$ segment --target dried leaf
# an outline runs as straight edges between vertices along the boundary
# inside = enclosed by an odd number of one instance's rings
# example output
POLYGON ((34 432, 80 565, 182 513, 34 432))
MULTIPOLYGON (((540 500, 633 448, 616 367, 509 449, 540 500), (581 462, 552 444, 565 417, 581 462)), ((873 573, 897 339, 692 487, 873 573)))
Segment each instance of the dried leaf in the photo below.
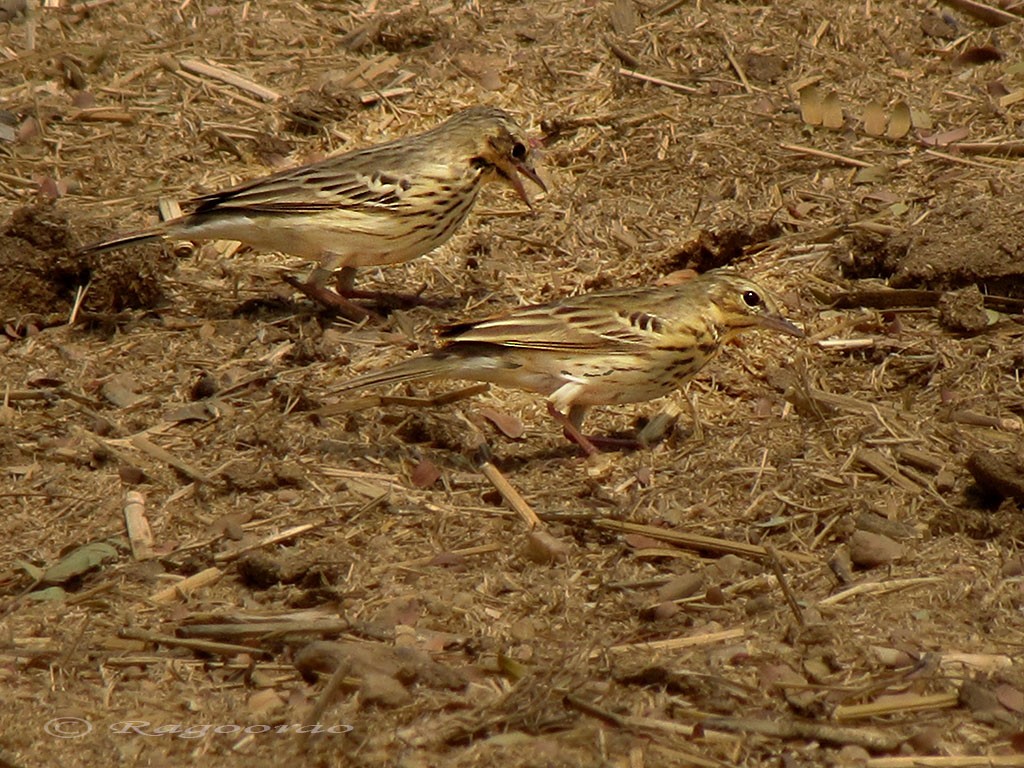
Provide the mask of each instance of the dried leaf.
POLYGON ((512 439, 521 439, 525 433, 525 428, 521 421, 513 415, 488 407, 483 407, 478 410, 479 415, 491 422, 503 435, 512 439))
POLYGON ((868 647, 872 653, 882 665, 892 668, 903 668, 911 666, 916 662, 916 659, 903 649, 872 645, 868 647))
POLYGON ((681 411, 678 407, 669 405, 661 412, 654 415, 636 436, 641 445, 648 446, 658 443, 671 431, 679 417, 681 411))
POLYGON ((286 703, 282 697, 272 688, 267 688, 251 695, 247 702, 250 713, 258 717, 264 717, 277 711, 285 708, 286 703))
POLYGON ((348 478, 345 482, 347 489, 352 492, 367 498, 381 498, 391 493, 387 487, 358 478, 348 478))
POLYGON ((995 693, 989 686, 990 680, 965 680, 961 686, 959 693, 959 705, 966 707, 973 713, 993 712, 999 709, 999 703, 995 693))
POLYGON ((500 90, 504 85, 500 74, 504 67, 506 61, 500 57, 465 53, 455 57, 455 63, 469 75, 478 81, 486 90, 500 90))
POLYGON ((834 130, 843 129, 845 122, 842 107, 838 95, 835 91, 831 91, 825 98, 822 106, 823 108, 822 123, 823 127, 834 130))
POLYGON ((14 564, 23 570, 35 581, 41 581, 44 573, 43 569, 27 561, 21 560, 16 560, 14 564))
MULTIPOLYGON (((498 669, 505 675, 515 681, 525 677, 529 672, 529 668, 526 666, 500 652, 497 658, 498 669)), ((493 739, 488 740, 493 742, 493 739)))
POLYGON ((885 205, 890 205, 899 201, 900 197, 890 190, 885 189, 866 192, 862 198, 862 202, 871 202, 876 201, 885 205))
POLYGON ((1010 93, 1010 89, 999 80, 994 80, 986 83, 986 91, 990 97, 999 100, 1006 96, 1010 93))
POLYGON ((72 103, 76 108, 83 109, 87 109, 95 107, 97 103, 95 96, 90 92, 82 90, 84 91, 76 91, 72 97, 72 103))
POLYGON ((810 201, 801 201, 801 202, 788 206, 789 213, 796 219, 806 219, 812 213, 820 207, 817 203, 810 201))
POLYGON ((493 69, 488 68, 479 73, 478 78, 479 83, 487 90, 496 91, 500 90, 505 86, 498 71, 493 69))
POLYGON ((922 137, 922 142, 930 146, 947 146, 950 144, 961 141, 969 136, 969 129, 965 127, 960 127, 929 136, 922 137))
POLYGON ((799 93, 801 117, 805 124, 813 126, 818 126, 822 124, 824 110, 822 93, 815 83, 802 89, 799 93))
POLYGON ((211 411, 207 402, 195 402, 173 409, 169 412, 165 413, 163 417, 165 421, 181 423, 181 422, 198 421, 206 422, 212 420, 215 416, 211 411))
POLYGON ((67 596, 67 592, 62 587, 56 586, 52 586, 44 589, 31 592, 25 596, 29 599, 40 602, 55 602, 64 600, 67 596))
POLYGON ((1020 713, 1024 712, 1024 693, 1019 689, 1007 684, 1001 684, 996 687, 995 694, 1001 705, 1012 712, 1020 713))
POLYGON ((637 550, 641 549, 660 548, 664 546, 662 542, 651 537, 641 534, 629 533, 622 537, 625 544, 631 548, 637 550))
POLYGON ((635 9, 632 0, 615 0, 610 13, 610 19, 612 28, 618 35, 629 36, 635 31, 637 24, 637 18, 635 9))
POLYGON ((644 466, 637 469, 635 473, 635 477, 638 484, 642 487, 649 487, 653 481, 653 476, 650 468, 644 466))
POLYGON ((929 12, 922 17, 920 27, 925 34, 935 38, 951 40, 957 36, 957 31, 951 22, 938 14, 929 12))
POLYGON ((466 561, 466 557, 455 553, 446 551, 436 554, 429 562, 429 566, 440 567, 453 567, 463 565, 466 561))
POLYGON ((55 200, 59 198, 61 194, 58 182, 48 175, 36 176, 38 183, 38 192, 41 197, 51 200, 55 200))
POLYGON ((27 12, 27 0, 6 0, 0 3, 0 22, 6 22, 19 16, 27 12))
POLYGON ((655 284, 659 286, 669 286, 678 285, 693 279, 699 274, 693 269, 682 269, 676 270, 656 280, 655 284))
POLYGON ((912 108, 911 111, 912 126, 920 130, 931 130, 933 127, 933 122, 929 113, 923 110, 912 108))
POLYGON ((209 524, 206 531, 209 536, 224 536, 232 540, 241 540, 244 535, 243 525, 251 520, 253 516, 252 509, 239 512, 229 513, 222 515, 209 524))
POLYGON ((968 47, 954 59, 954 64, 959 66, 978 65, 1002 60, 1003 56, 1001 52, 991 45, 968 47))
POLYGON ((800 674, 784 663, 776 664, 764 664, 758 671, 760 682, 763 689, 770 689, 780 684, 792 683, 795 684, 806 685, 807 681, 800 674))
POLYGON ((40 122, 34 117, 28 117, 23 120, 18 129, 17 134, 18 140, 22 142, 27 141, 38 136, 41 132, 40 122))
POLYGON ((418 488, 428 488, 434 485, 441 477, 441 473, 435 464, 428 459, 421 459, 412 470, 410 474, 410 479, 414 486, 418 488))
POLYGON ((383 608, 375 618, 375 622, 379 622, 386 626, 392 627, 401 625, 408 626, 415 626, 423 614, 423 608, 419 600, 415 598, 397 598, 383 608))
POLYGON ((905 137, 909 132, 912 126, 911 110, 905 101, 899 101, 894 105, 892 114, 889 121, 888 129, 886 134, 889 139, 899 139, 905 137))
POLYGON ((420 649, 428 653, 439 653, 448 648, 465 645, 466 640, 450 633, 433 631, 421 627, 416 630, 417 644, 420 649))
POLYGON ((889 172, 887 168, 883 165, 875 165, 858 169, 853 180, 853 184, 869 184, 882 183, 888 178, 889 172))
POLYGON ((117 550, 111 545, 104 542, 92 542, 75 549, 43 573, 41 581, 47 584, 62 584, 99 566, 103 563, 118 556, 117 550))
POLYGON ((114 405, 120 408, 130 407, 144 398, 135 392, 137 382, 130 374, 122 373, 114 376, 103 384, 100 391, 105 398, 114 405))
POLYGON ((865 108, 863 119, 864 129, 867 134, 874 136, 882 136, 885 132, 887 121, 887 116, 882 105, 875 101, 871 101, 865 108))

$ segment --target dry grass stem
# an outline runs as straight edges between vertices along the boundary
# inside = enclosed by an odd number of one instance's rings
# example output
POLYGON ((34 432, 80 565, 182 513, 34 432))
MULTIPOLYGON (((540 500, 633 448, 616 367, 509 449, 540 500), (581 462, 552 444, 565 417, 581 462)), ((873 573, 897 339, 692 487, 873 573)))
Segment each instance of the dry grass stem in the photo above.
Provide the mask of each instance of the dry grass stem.
POLYGON ((217 582, 224 573, 218 568, 209 567, 151 595, 149 599, 157 604, 174 602, 188 599, 192 593, 205 588, 217 582))

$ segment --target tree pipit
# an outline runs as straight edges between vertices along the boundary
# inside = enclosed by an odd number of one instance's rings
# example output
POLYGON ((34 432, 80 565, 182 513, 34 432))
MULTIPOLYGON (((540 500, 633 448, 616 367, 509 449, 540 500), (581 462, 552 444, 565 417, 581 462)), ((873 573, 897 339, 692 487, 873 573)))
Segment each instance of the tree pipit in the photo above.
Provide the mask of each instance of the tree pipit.
POLYGON ((194 199, 194 211, 154 226, 83 247, 79 253, 92 254, 156 239, 191 240, 235 239, 260 250, 279 251, 318 262, 307 282, 288 281, 305 294, 355 320, 366 316, 368 312, 348 299, 368 295, 353 290, 355 271, 358 267, 397 264, 425 254, 446 242, 466 219, 483 185, 495 181, 507 184, 532 208, 520 174, 547 190, 534 168, 532 146, 515 121, 501 109, 479 106, 463 110, 432 130, 279 172, 194 199), (337 294, 325 287, 330 275, 340 268, 337 294))
POLYGON ((396 382, 436 379, 480 381, 537 393, 547 397, 550 412, 562 425, 568 437, 590 455, 607 439, 585 436, 580 429, 590 406, 644 402, 666 395, 697 373, 719 352, 724 343, 746 331, 761 328, 801 337, 804 332, 780 314, 778 301, 756 283, 729 270, 714 270, 675 285, 594 292, 539 305, 522 307, 502 315, 448 326, 438 332, 443 344, 436 351, 351 380, 331 392, 343 393, 396 382))

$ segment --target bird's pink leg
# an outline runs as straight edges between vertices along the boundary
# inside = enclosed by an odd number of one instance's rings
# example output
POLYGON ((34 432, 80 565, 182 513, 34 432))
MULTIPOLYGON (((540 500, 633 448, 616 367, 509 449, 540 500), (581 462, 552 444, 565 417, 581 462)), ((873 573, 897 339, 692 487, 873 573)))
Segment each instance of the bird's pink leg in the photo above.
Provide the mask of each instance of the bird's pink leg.
POLYGON ((382 310, 401 309, 406 309, 418 306, 446 306, 448 302, 433 301, 422 298, 424 287, 414 294, 361 290, 355 289, 354 284, 356 269, 352 267, 343 267, 338 274, 336 281, 336 289, 339 295, 351 299, 361 299, 375 302, 382 310))
POLYGON ((548 401, 547 408, 549 413, 563 428, 563 432, 566 438, 575 443, 584 451, 588 457, 596 455, 600 452, 589 437, 583 434, 580 430, 578 425, 572 419, 555 408, 554 404, 548 401))
POLYGON ((571 408, 568 416, 557 410, 549 400, 547 405, 549 414, 562 425, 566 438, 575 443, 590 457, 599 453, 601 448, 613 450, 639 450, 647 447, 636 438, 619 438, 596 435, 585 435, 580 428, 584 411, 575 407, 571 408))
POLYGON ((377 314, 361 306, 341 295, 312 280, 302 281, 291 275, 285 274, 283 278, 285 282, 315 302, 345 318, 354 322, 360 322, 369 318, 379 319, 377 314))

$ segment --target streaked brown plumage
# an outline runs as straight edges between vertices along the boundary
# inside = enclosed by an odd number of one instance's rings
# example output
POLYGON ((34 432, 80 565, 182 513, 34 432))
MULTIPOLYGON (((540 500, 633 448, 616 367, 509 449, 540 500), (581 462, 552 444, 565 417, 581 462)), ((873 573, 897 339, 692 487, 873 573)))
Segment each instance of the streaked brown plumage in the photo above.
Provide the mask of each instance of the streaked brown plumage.
POLYGON ((763 328, 802 337, 803 332, 780 314, 778 302, 756 283, 728 270, 715 270, 670 287, 623 289, 584 294, 541 305, 523 307, 503 315, 447 327, 439 333, 444 345, 433 353, 399 363, 391 368, 352 379, 333 392, 350 392, 372 386, 415 380, 444 379, 480 381, 535 392, 547 397, 552 414, 562 422, 569 434, 589 452, 594 448, 579 431, 588 408, 596 405, 636 403, 658 398, 673 391, 707 364, 728 340, 750 329, 763 328))
MULTIPOLYGON (((467 217, 483 184, 496 180, 508 184, 529 205, 519 173, 545 189, 534 168, 530 144, 515 121, 501 109, 479 106, 466 109, 429 131, 286 170, 194 199, 195 211, 155 226, 84 247, 80 253, 97 253, 154 239, 199 240, 224 239, 240 241, 259 249, 283 252, 318 262, 308 284, 321 290, 331 272, 343 268, 342 285, 350 290, 355 268, 399 263, 423 255, 447 241, 467 217)), ((322 298, 315 289, 309 295, 322 298)))

